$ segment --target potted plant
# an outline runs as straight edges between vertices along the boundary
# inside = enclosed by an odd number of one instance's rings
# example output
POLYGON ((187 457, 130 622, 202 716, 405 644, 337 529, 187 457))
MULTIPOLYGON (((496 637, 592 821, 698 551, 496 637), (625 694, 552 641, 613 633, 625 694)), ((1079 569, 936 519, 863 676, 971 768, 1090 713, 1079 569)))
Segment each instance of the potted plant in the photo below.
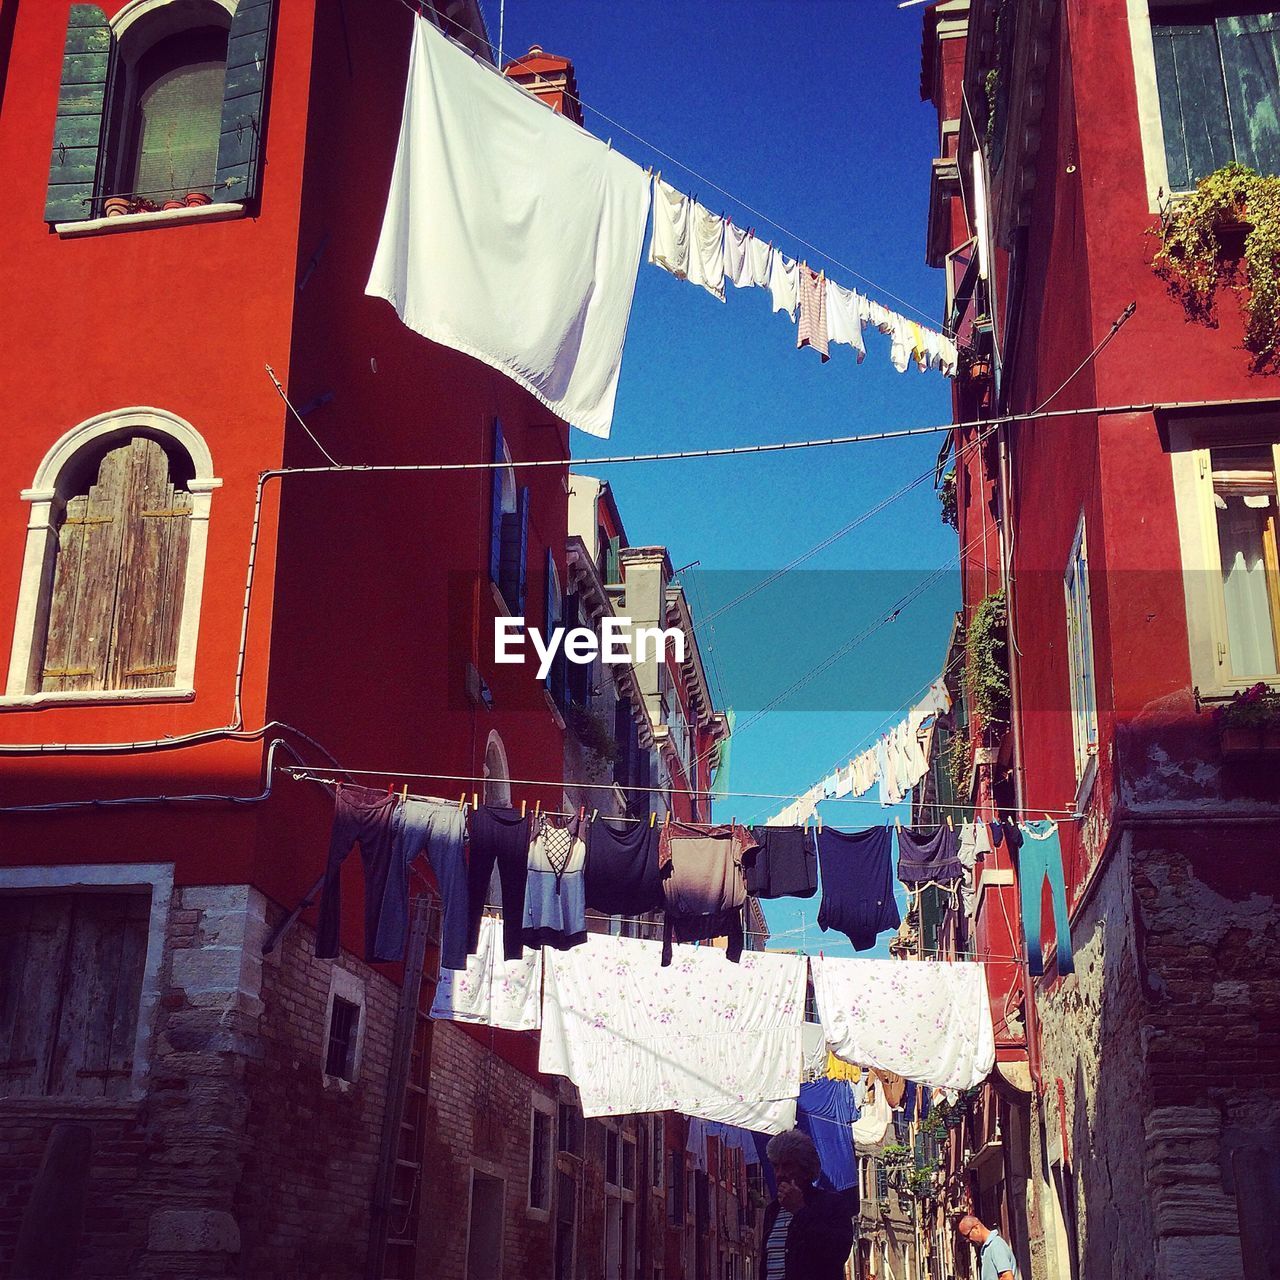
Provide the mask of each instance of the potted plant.
POLYGON ((1268 751, 1280 751, 1280 694, 1272 692, 1266 682, 1259 682, 1248 689, 1234 694, 1230 702, 1220 708, 1217 714, 1221 750, 1224 757, 1253 755, 1268 751))
POLYGON ((105 217, 116 217, 126 215, 130 210, 131 201, 128 197, 120 196, 112 196, 106 198, 103 205, 105 217))
POLYGON ((199 207, 209 205, 212 199, 211 195, 202 191, 188 191, 185 197, 185 204, 189 207, 199 207))

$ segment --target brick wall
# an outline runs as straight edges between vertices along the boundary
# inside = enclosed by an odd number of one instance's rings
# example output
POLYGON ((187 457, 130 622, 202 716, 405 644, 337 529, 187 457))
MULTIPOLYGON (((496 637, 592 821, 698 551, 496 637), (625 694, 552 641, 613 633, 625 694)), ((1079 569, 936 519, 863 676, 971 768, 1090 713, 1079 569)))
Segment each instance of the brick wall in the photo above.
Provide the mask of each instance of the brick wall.
POLYGON ((355 1280, 363 1275, 371 1200, 385 1104, 387 1077, 399 988, 345 952, 335 961, 315 959, 313 931, 295 926, 262 968, 262 1006, 254 1052, 246 1059, 243 1086, 248 1098, 247 1145, 234 1207, 243 1240, 242 1276, 271 1280, 288 1275, 305 1275, 311 1280, 355 1280), (323 1072, 332 967, 337 966, 351 974, 363 999, 363 1036, 357 1080, 349 1083, 325 1076, 323 1072))
POLYGON ((84 1122, 93 1130, 93 1153, 80 1261, 70 1280, 80 1277, 141 1278, 308 1275, 313 1280, 353 1280, 360 1275, 396 992, 389 981, 353 960, 316 961, 311 932, 298 925, 286 938, 278 956, 264 964, 260 950, 276 910, 247 885, 177 889, 170 908, 144 1095, 135 1100, 108 1103, 70 1099, 13 1099, 0 1102, 0 1273, 5 1272, 50 1129, 58 1121, 84 1122), (333 965, 346 969, 365 989, 364 1059, 359 1080, 340 1089, 324 1080, 321 1057, 333 965))

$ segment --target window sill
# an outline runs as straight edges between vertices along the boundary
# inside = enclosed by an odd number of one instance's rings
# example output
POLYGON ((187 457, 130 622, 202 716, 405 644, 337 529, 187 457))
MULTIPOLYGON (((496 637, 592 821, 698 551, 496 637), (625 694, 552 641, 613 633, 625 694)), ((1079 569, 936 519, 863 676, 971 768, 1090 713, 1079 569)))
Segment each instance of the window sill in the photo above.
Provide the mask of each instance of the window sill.
POLYGON ((186 701, 194 701, 195 691, 190 688, 156 688, 128 690, 84 690, 0 696, 0 711, 32 710, 62 706, 135 705, 139 703, 186 701))
POLYGON ((156 226, 163 226, 202 221, 206 222, 236 219, 246 216, 246 206, 241 203, 214 203, 209 205, 127 214, 111 217, 104 216, 81 221, 55 223, 54 229, 60 238, 69 238, 116 233, 156 226))

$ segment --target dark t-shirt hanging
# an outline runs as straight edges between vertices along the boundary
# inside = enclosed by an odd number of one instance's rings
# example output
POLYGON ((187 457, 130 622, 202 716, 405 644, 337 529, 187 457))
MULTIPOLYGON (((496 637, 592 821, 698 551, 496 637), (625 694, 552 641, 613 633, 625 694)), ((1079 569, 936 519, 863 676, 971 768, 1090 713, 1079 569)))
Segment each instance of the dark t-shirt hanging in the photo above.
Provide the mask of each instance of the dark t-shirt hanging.
POLYGON ((589 825, 586 841, 586 907, 610 915, 638 916, 661 910, 664 904, 659 858, 660 829, 645 822, 614 822, 598 817, 589 825))
POLYGON ((751 833, 759 848, 744 858, 747 892, 760 898, 773 899, 784 897, 811 898, 818 890, 818 863, 813 830, 802 826, 754 826, 751 833))
POLYGON ((891 854, 891 830, 887 827, 877 827, 853 834, 825 827, 817 836, 823 891, 818 923, 822 930, 834 929, 847 933, 856 951, 866 950, 874 946, 878 933, 899 927, 900 916, 894 894, 891 854))

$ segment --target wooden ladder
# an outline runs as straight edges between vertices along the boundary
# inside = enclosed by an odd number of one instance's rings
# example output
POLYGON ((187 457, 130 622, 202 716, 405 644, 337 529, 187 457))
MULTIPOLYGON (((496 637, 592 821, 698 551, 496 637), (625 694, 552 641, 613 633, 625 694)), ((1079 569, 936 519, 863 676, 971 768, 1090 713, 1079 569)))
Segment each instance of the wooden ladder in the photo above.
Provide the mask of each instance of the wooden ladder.
POLYGON ((424 895, 412 900, 409 936, 387 1083, 387 1097, 372 1207, 366 1280, 414 1280, 426 1129, 431 1040, 430 1007, 437 979, 423 983, 423 971, 438 909, 437 900, 424 895))

